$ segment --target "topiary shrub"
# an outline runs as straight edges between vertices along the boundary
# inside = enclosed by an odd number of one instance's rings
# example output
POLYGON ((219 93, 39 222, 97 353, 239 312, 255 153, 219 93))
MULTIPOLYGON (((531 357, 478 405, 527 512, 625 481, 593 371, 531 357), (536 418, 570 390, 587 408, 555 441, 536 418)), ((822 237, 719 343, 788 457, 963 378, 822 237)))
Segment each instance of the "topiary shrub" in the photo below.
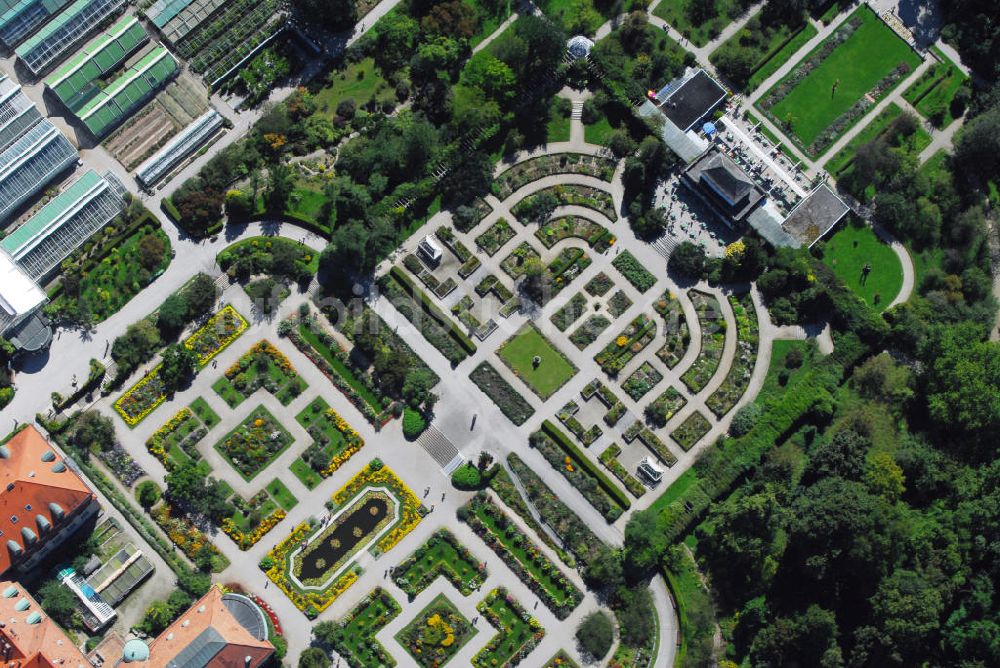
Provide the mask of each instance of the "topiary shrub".
POLYGON ((755 403, 749 403, 738 410, 734 415, 729 428, 729 432, 732 436, 737 437, 742 436, 750 431, 756 423, 761 414, 761 409, 759 405, 755 403))
POLYGON ((471 463, 469 461, 455 470, 452 475, 452 483, 457 489, 464 490, 477 490, 482 488, 484 481, 479 469, 471 463))
POLYGON ((595 611, 588 615, 577 629, 576 635, 580 648, 595 659, 601 659, 607 654, 611 647, 614 637, 613 624, 609 616, 602 611, 595 611))
POLYGON ((411 408, 406 407, 403 412, 403 429, 404 437, 411 441, 415 439, 426 429, 427 425, 426 420, 420 412, 411 408))

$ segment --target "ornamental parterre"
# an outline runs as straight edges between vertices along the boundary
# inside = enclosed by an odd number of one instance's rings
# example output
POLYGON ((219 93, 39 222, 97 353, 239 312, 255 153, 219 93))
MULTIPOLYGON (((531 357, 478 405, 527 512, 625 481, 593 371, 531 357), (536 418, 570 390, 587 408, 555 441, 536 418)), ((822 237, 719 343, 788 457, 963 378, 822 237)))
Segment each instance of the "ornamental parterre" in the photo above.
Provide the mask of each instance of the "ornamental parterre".
POLYGON ((358 578, 358 567, 351 561, 365 548, 377 556, 391 549, 418 524, 427 511, 409 488, 376 458, 332 496, 333 513, 324 520, 301 524, 262 560, 260 566, 299 609, 312 619, 324 610, 358 578))

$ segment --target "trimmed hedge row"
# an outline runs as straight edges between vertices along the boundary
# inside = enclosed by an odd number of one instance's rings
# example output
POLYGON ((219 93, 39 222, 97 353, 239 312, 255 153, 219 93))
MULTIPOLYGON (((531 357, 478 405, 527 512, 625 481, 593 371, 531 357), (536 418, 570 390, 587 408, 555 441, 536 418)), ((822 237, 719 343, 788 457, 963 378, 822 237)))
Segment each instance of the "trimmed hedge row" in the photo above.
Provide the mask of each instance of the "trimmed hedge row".
POLYGON ((600 485, 624 510, 628 510, 631 504, 627 495, 613 482, 554 424, 548 420, 544 420, 542 424, 542 431, 554 441, 581 467, 594 477, 600 485))
POLYGON ((768 450, 785 439, 801 426, 812 410, 833 403, 833 393, 846 376, 848 371, 870 350, 853 334, 846 334, 838 341, 835 349, 843 347, 839 354, 834 354, 819 362, 770 404, 752 429, 745 436, 722 439, 695 464, 697 479, 674 501, 660 511, 658 524, 667 544, 678 541, 699 522, 713 500, 724 496, 746 475, 751 472, 768 450))
POLYGON ((475 343, 448 317, 426 296, 398 266, 393 266, 390 271, 391 277, 408 293, 415 298, 419 299, 422 309, 431 317, 443 326, 447 327, 450 335, 464 350, 469 355, 476 354, 477 348, 475 343))

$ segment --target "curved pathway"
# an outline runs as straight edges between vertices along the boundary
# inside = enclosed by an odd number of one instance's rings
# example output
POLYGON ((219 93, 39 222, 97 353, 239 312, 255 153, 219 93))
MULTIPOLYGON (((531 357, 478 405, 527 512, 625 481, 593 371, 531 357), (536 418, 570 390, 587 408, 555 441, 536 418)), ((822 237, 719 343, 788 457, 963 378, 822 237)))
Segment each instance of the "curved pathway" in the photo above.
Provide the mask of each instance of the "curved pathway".
POLYGON ((910 298, 915 286, 915 268, 911 257, 905 246, 900 242, 884 227, 876 223, 871 222, 873 229, 877 237, 889 245, 900 261, 902 273, 902 282, 899 291, 893 300, 886 306, 886 310, 905 302, 910 298))

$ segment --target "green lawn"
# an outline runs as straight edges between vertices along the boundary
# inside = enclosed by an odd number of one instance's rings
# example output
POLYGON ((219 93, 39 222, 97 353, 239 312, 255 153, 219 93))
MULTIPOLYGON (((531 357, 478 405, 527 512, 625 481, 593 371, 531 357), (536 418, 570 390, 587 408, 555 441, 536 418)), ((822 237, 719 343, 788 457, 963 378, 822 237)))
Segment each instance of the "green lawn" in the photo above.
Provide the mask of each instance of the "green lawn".
POLYGON ((477 0, 465 0, 465 3, 472 6, 476 11, 479 22, 479 26, 477 32, 469 40, 469 45, 472 49, 488 37, 499 28, 500 24, 504 22, 511 14, 517 4, 508 0, 503 3, 499 3, 498 11, 493 13, 477 0))
POLYGON ((534 325, 527 325, 503 345, 497 355, 544 401, 576 374, 576 369, 541 333, 534 325), (532 363, 535 356, 541 359, 536 369, 532 363))
POLYGON ((550 117, 546 129, 547 133, 546 135, 548 143, 569 141, 571 131, 570 127, 571 123, 570 117, 561 115, 554 104, 550 110, 550 117))
POLYGON ((367 57, 356 63, 350 63, 342 70, 331 72, 326 85, 316 93, 314 98, 320 114, 332 119, 340 102, 347 99, 352 99, 358 108, 377 95, 379 100, 395 98, 394 90, 379 73, 372 57, 367 57))
POLYGON ((806 23, 785 45, 775 52, 765 61, 759 64, 747 83, 746 90, 753 91, 772 75, 796 53, 818 34, 817 29, 810 23, 806 23))
POLYGON ((826 243, 823 261, 854 291, 877 310, 883 310, 899 292, 902 284, 902 269, 899 259, 891 248, 877 238, 873 230, 867 225, 855 226, 852 221, 839 231, 826 243), (867 263, 872 268, 867 277, 863 276, 862 269, 867 263))
POLYGON ((494 613, 495 618, 487 620, 492 624, 499 624, 498 628, 499 632, 495 638, 496 642, 492 640, 487 643, 487 647, 492 647, 490 652, 485 648, 478 653, 473 661, 475 666, 505 666, 510 658, 514 656, 533 635, 531 628, 517 613, 516 609, 508 602, 504 596, 497 596, 487 607, 494 613))
POLYGON ((959 89, 969 78, 937 48, 933 46, 932 50, 943 60, 929 69, 905 91, 904 98, 914 106, 918 112, 939 129, 948 126, 954 119, 951 110, 951 103, 959 89))
POLYGON ((322 482, 323 478, 317 473, 300 457, 291 464, 290 469, 295 476, 311 491, 322 482))
POLYGON ((590 144, 601 145, 606 145, 616 128, 612 126, 606 117, 601 117, 595 124, 584 125, 584 133, 585 141, 590 144))
POLYGON ((343 435, 332 421, 328 419, 326 412, 330 407, 322 397, 318 397, 296 416, 296 421, 307 431, 314 426, 326 439, 328 448, 334 451, 338 451, 345 440, 343 435))
POLYGON ((581 34, 592 35, 605 21, 612 17, 614 7, 619 6, 612 3, 601 2, 596 4, 591 0, 542 0, 539 4, 545 16, 562 25, 569 35, 581 34))
MULTIPOLYGON (((835 49, 782 99, 770 109, 770 115, 789 126, 803 148, 808 147, 839 117, 846 112, 877 83, 902 62, 914 69, 920 64, 920 58, 867 7, 860 7, 855 14, 862 18, 862 23, 852 35, 835 49)), ((854 125, 855 121, 840 129, 838 136, 854 125)))
POLYGON ((399 614, 401 609, 398 603, 384 590, 377 588, 345 616, 351 621, 339 625, 334 647, 349 666, 361 666, 366 668, 394 664, 386 650, 376 638, 376 634, 399 614))
POLYGON ((426 582, 426 586, 417 590, 422 591, 440 574, 447 572, 449 580, 458 580, 464 588, 472 589, 472 582, 479 580, 479 564, 463 556, 452 542, 436 534, 410 558, 419 557, 412 561, 409 559, 404 561, 405 569, 398 566, 392 575, 395 581, 405 580, 413 587, 426 582))
POLYGON ((276 478, 265 487, 271 496, 284 510, 289 511, 298 504, 298 500, 290 491, 285 484, 276 478))
POLYGON ((198 397, 191 403, 189 407, 204 424, 206 428, 210 429, 220 422, 220 418, 217 414, 208 404, 204 398, 198 397))
MULTIPOLYGON (((255 528, 255 524, 251 521, 250 517, 237 509, 231 517, 232 521, 240 531, 245 532, 251 531, 255 528)), ((262 503, 258 509, 259 517, 265 518, 271 515, 277 508, 277 504, 269 498, 266 502, 262 503)))

